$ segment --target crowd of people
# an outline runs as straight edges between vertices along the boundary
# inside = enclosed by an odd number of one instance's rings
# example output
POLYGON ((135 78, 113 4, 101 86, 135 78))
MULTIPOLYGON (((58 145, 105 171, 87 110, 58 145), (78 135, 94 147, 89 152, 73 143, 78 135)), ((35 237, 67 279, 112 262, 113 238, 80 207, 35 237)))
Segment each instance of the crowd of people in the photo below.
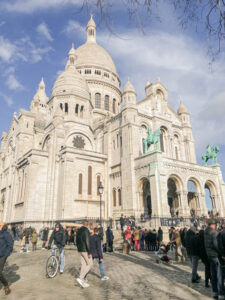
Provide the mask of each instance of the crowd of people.
MULTIPOLYGON (((191 280, 192 284, 198 284, 201 279, 198 273, 199 260, 201 260, 205 267, 205 287, 207 288, 211 286, 214 299, 225 299, 225 290, 224 286, 225 272, 225 226, 218 223, 216 218, 209 218, 206 226, 200 228, 196 222, 189 228, 177 228, 171 227, 169 230, 169 241, 167 245, 163 242, 163 230, 159 227, 157 231, 154 229, 147 229, 137 225, 133 217, 126 218, 122 215, 120 219, 120 223, 123 240, 124 245, 135 251, 154 251, 163 260, 167 262, 170 260, 167 254, 169 250, 175 250, 175 259, 181 263, 186 261, 190 261, 192 267, 191 280)), ((6 295, 10 292, 9 285, 3 274, 3 269, 8 256, 10 255, 13 249, 13 242, 20 238, 22 245, 21 252, 29 252, 30 242, 32 245, 32 251, 36 251, 38 239, 42 249, 52 249, 53 254, 58 247, 60 254, 60 274, 63 274, 65 265, 64 254, 64 246, 71 243, 75 244, 80 255, 80 261, 81 265, 80 274, 76 281, 84 288, 90 287, 87 278, 95 260, 98 262, 101 280, 107 280, 110 278, 105 275, 103 257, 103 251, 113 252, 114 235, 112 230, 109 225, 105 231, 100 223, 94 226, 89 226, 88 221, 84 221, 80 227, 72 228, 63 227, 60 223, 56 223, 54 228, 43 227, 38 233, 34 228, 29 227, 24 229, 17 227, 8 229, 4 223, 0 221, 0 280, 4 286, 6 295)))

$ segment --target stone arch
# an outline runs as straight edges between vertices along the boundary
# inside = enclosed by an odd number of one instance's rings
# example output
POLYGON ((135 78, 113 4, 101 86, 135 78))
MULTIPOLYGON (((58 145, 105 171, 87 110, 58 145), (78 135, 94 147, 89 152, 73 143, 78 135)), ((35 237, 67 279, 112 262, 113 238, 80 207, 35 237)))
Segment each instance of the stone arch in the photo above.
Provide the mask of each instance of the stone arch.
POLYGON ((175 174, 172 174, 168 176, 167 183, 167 197, 169 209, 172 217, 175 216, 176 212, 178 212, 180 208, 180 194, 184 189, 183 181, 182 180, 179 176, 175 174))
POLYGON ((44 138, 42 144, 42 150, 47 151, 48 151, 49 147, 49 144, 51 137, 48 133, 44 138))
POLYGON ((214 182, 210 180, 206 180, 204 187, 205 191, 205 199, 207 208, 209 212, 211 212, 215 213, 217 210, 216 201, 216 197, 217 193, 216 186, 214 182))
POLYGON ((193 217, 200 209, 199 195, 201 192, 201 186, 199 182, 196 178, 192 177, 189 177, 187 181, 187 197, 188 205, 190 209, 190 213, 193 217))
POLYGON ((169 132, 167 127, 165 126, 161 126, 160 128, 161 132, 160 139, 160 150, 163 152, 168 152, 169 140, 169 132))
POLYGON ((147 124, 142 122, 140 126, 140 154, 144 154, 144 138, 145 140, 147 136, 148 126, 147 124))
POLYGON ((141 213, 147 214, 150 218, 152 214, 152 206, 151 193, 150 182, 148 178, 144 177, 143 177, 139 180, 138 184, 138 188, 140 203, 140 207, 141 213))

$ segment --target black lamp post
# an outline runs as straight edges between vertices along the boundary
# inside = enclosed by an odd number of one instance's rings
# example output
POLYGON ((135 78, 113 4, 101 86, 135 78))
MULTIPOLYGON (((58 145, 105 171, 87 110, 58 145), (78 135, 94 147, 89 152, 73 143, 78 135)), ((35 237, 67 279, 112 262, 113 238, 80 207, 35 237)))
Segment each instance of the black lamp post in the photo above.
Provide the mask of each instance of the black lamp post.
POLYGON ((101 181, 100 182, 98 187, 98 191, 100 196, 100 223, 102 226, 102 212, 101 208, 102 204, 102 196, 104 188, 101 181))

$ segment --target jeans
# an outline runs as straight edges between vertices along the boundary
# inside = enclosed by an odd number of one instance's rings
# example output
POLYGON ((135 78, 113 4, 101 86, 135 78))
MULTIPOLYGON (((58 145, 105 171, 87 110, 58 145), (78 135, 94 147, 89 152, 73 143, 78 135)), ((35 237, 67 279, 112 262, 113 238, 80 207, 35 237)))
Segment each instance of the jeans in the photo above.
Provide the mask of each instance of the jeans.
POLYGON ((140 249, 143 250, 144 250, 144 240, 141 239, 139 242, 140 244, 140 249))
POLYGON ((99 266, 101 277, 102 279, 105 275, 104 270, 104 262, 102 261, 101 263, 99 258, 97 258, 97 260, 99 264, 99 266))
POLYGON ((211 281, 213 293, 215 295, 225 296, 224 282, 225 276, 225 272, 224 268, 222 268, 217 257, 209 257, 210 267, 211 277, 211 281))
POLYGON ((29 251, 29 244, 25 244, 26 253, 27 252, 29 251))
POLYGON ((1 281, 4 286, 8 286, 8 283, 3 274, 4 264, 5 266, 6 258, 4 257, 0 257, 0 283, 1 281))
POLYGON ((197 275, 197 271, 198 267, 199 257, 197 256, 191 256, 192 266, 192 280, 197 280, 198 276, 197 275))
MULTIPOLYGON (((60 254, 60 272, 63 272, 65 264, 64 257, 64 247, 60 247, 62 248, 59 248, 60 254)), ((52 255, 56 255, 56 249, 58 248, 55 244, 52 249, 52 255)))

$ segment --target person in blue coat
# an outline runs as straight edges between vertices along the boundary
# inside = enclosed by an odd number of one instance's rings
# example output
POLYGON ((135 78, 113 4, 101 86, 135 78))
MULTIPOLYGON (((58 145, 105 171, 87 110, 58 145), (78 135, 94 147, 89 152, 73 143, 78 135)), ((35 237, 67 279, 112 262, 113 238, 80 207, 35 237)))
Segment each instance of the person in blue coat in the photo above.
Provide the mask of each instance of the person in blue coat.
POLYGON ((7 232, 8 227, 2 222, 0 222, 0 280, 4 286, 5 293, 6 295, 10 293, 9 285, 3 274, 3 272, 4 266, 9 255, 12 253, 13 249, 13 241, 12 237, 8 231, 7 232))

